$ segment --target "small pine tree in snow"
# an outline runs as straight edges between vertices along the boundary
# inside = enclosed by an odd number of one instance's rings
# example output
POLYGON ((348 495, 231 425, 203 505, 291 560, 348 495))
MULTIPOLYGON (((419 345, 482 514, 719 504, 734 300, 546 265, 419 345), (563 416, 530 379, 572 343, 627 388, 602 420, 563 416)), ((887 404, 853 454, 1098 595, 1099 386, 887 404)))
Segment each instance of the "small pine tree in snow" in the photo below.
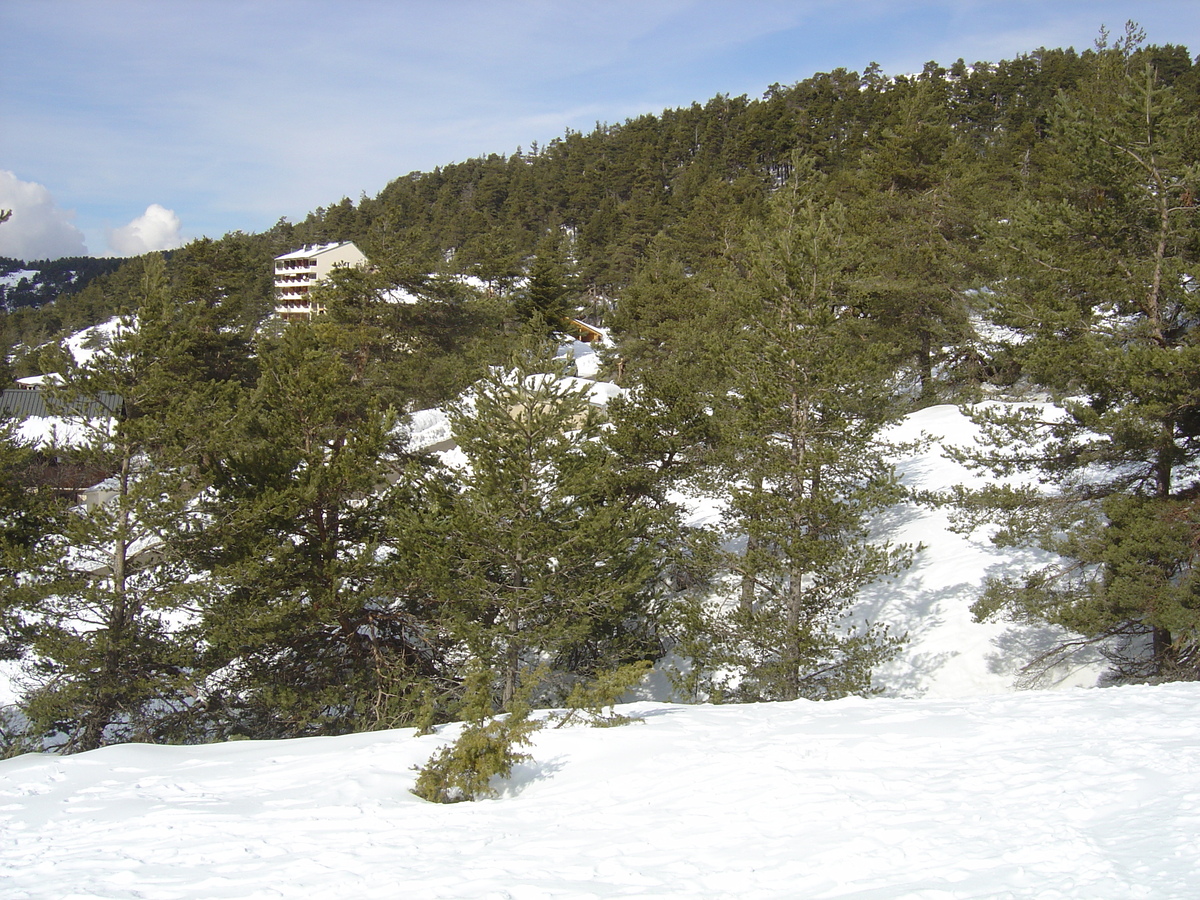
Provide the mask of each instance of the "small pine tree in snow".
POLYGON ((503 716, 490 716, 490 674, 481 667, 476 667, 468 677, 465 715, 468 721, 458 738, 451 744, 436 751, 426 764, 417 770, 419 774, 412 792, 423 799, 438 803, 453 803, 493 797, 498 793, 495 780, 509 778, 514 766, 533 757, 515 748, 531 745, 531 734, 542 727, 542 722, 530 718, 531 710, 525 698, 513 702, 510 713, 503 716))

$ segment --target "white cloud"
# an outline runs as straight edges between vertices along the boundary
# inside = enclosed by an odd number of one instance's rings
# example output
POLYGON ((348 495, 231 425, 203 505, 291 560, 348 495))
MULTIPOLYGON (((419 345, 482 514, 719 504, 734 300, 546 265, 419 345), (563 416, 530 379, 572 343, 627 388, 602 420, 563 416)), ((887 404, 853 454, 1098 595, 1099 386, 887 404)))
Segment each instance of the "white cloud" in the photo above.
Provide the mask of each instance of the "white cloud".
POLYGON ((127 225, 110 230, 108 234, 108 242, 111 249, 120 256, 131 256, 161 250, 172 249, 182 245, 181 222, 175 212, 157 204, 151 204, 141 216, 136 218, 127 225))
POLYGON ((0 256, 24 260, 51 259, 69 256, 87 255, 83 234, 71 221, 75 212, 59 209, 47 187, 40 184, 21 180, 12 171, 0 170, 0 209, 12 210, 12 218, 0 226, 0 256))

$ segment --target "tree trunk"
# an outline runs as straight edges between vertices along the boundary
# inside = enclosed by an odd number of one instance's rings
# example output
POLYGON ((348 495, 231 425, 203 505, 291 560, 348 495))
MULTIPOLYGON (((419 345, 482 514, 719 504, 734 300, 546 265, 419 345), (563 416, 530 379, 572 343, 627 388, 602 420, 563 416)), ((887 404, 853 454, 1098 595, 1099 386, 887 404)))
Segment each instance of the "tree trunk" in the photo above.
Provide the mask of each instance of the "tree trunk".
POLYGON ((1170 671, 1176 659, 1176 650, 1171 632, 1167 629, 1155 625, 1152 629, 1153 669, 1155 675, 1170 677, 1170 671))
MULTIPOLYGON (((790 540, 798 540, 805 530, 805 521, 801 511, 804 500, 808 442, 809 410, 797 388, 793 388, 791 399, 790 472, 791 533, 790 540)), ((785 633, 787 659, 784 700, 798 700, 800 693, 800 671, 804 648, 800 639, 800 625, 803 613, 804 585, 803 570, 792 552, 789 566, 785 633)))
POLYGON ((804 650, 800 637, 800 625, 803 608, 803 575, 793 570, 789 576, 786 630, 787 652, 788 656, 783 700, 797 700, 800 695, 800 669, 804 650))
POLYGON ((511 611, 508 626, 509 633, 504 657, 503 682, 501 703, 502 709, 508 709, 515 698, 519 687, 519 672, 521 649, 519 634, 519 617, 517 611, 511 611))
MULTIPOLYGON (((747 542, 743 562, 739 606, 742 612, 748 614, 752 612, 754 607, 757 574, 755 560, 755 555, 760 548, 759 540, 753 529, 756 518, 752 517, 747 520, 747 542)), ((762 474, 758 474, 755 478, 752 487, 755 496, 761 495, 763 484, 762 474)))
POLYGON ((116 716, 121 706, 121 692, 124 678, 123 661, 128 649, 128 639, 133 628, 136 612, 128 594, 127 584, 131 525, 129 503, 132 451, 126 446, 122 455, 118 495, 115 500, 118 509, 110 558, 112 592, 105 629, 98 638, 104 642, 100 656, 99 679, 95 697, 84 719, 78 748, 83 751, 96 749, 104 744, 104 732, 116 716))
POLYGON ((933 399, 934 393, 934 385, 932 369, 932 337, 929 331, 925 329, 920 329, 920 343, 918 359, 918 369, 921 386, 920 393, 920 401, 928 401, 933 399))

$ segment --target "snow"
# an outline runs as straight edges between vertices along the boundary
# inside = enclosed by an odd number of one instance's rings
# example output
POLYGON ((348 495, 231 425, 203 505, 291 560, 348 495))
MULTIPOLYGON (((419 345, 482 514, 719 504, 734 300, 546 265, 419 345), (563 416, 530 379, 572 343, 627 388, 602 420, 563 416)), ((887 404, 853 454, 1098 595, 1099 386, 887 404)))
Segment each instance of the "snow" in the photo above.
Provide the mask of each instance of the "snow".
POLYGON ((33 416, 23 420, 16 425, 15 437, 18 441, 38 448, 55 447, 73 448, 85 445, 94 435, 93 427, 104 424, 97 421, 83 420, 77 417, 48 416, 44 417, 33 416))
POLYGON ((400 305, 414 305, 422 302, 422 298, 418 295, 404 288, 398 287, 391 289, 380 291, 377 298, 383 302, 400 305))
POLYGON ((25 377, 16 379, 15 383, 30 389, 34 389, 47 385, 54 385, 62 382, 62 376, 57 373, 52 373, 45 375, 38 375, 25 377))
MULTIPOLYGON (((594 345, 575 341, 562 345, 556 358, 573 360, 578 376, 543 376, 559 383, 566 389, 586 391, 590 403, 603 408, 613 398, 621 395, 625 392, 615 384, 594 380, 601 365, 594 345)), ((452 430, 448 415, 442 408, 417 410, 408 417, 406 425, 408 433, 407 448, 412 452, 448 450, 453 441, 452 430)), ((535 376, 534 383, 536 384, 542 376, 535 376)))
POLYGON ((601 407, 606 406, 609 400, 624 394, 624 390, 609 382, 598 382, 584 378, 568 377, 561 379, 575 389, 583 389, 587 391, 589 403, 601 407))
MULTIPOLYGON (((399 305, 413 305, 427 301, 426 297, 402 287, 398 286, 378 292, 378 297, 381 301, 399 305)), ((436 276, 431 275, 430 277, 437 278, 443 277, 451 281, 467 287, 481 295, 487 295, 493 290, 489 283, 478 277, 466 275, 436 276)))
POLYGON ((23 279, 30 280, 34 279, 41 274, 38 270, 30 270, 20 269, 0 276, 0 286, 8 288, 16 287, 23 279))
POLYGON ((80 331, 65 340, 63 345, 72 355, 77 365, 86 366, 92 361, 99 351, 120 335, 122 331, 137 327, 129 318, 115 317, 102 323, 80 331))
POLYGON ((19 686, 22 680, 22 672, 23 668, 19 660, 7 659, 0 659, 0 710, 15 705, 20 699, 19 686))
POLYGON ((275 257, 276 260, 303 259, 311 258, 342 246, 346 246, 349 242, 327 242, 329 243, 307 245, 297 250, 275 257))
POLYGON ((409 416, 408 426, 408 450, 417 453, 447 442, 453 442, 453 437, 449 418, 444 410, 436 408, 416 411, 409 416))
MULTIPOLYGON (((907 633, 909 640, 896 659, 877 670, 875 682, 891 696, 963 697, 1012 691, 1016 686, 1057 687, 1096 686, 1104 670, 1104 661, 1096 651, 1075 656, 1070 666, 1057 668, 1032 681, 1020 669, 1037 654, 1049 648, 1061 634, 1050 626, 1004 622, 975 623, 969 610, 987 578, 1020 574, 1050 559, 1037 551, 995 547, 985 531, 963 536, 950 531, 950 510, 903 503, 877 523, 874 537, 897 544, 924 545, 911 567, 892 580, 877 584, 860 595, 859 613, 869 619, 890 624, 893 633, 907 633)), ((979 430, 956 406, 927 407, 907 417, 886 436, 896 442, 913 442, 924 436, 932 440, 925 448, 899 458, 896 466, 905 486, 918 491, 944 491, 957 484, 980 487, 984 478, 945 457, 946 446, 971 446, 979 430)))
POLYGON ((581 378, 592 380, 597 379, 601 366, 601 360, 597 349, 609 345, 607 335, 601 342, 589 343, 576 340, 567 342, 560 347, 556 358, 572 360, 577 374, 581 378))
POLYGON ((276 742, 238 742, 196 747, 115 746, 67 758, 30 755, 0 763, 0 883, 4 897, 33 898, 430 898, 849 898, 869 900, 1031 897, 1182 900, 1200 895, 1200 684, 1013 694, 968 700, 853 700, 710 707, 641 703, 622 708, 645 721, 620 728, 543 730, 498 799, 451 806, 430 805, 411 794, 418 766, 457 729, 418 738, 409 730, 276 742))

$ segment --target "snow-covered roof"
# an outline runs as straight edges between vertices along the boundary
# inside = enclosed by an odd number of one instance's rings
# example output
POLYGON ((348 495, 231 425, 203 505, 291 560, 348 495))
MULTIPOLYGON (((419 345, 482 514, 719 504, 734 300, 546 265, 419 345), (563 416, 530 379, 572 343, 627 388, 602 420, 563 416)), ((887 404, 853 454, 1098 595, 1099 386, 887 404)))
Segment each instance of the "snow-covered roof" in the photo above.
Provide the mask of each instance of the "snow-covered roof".
POLYGON ((277 256, 275 260, 300 259, 309 259, 337 249, 349 246, 354 246, 352 242, 330 242, 330 243, 307 245, 294 251, 277 256))
POLYGON ((16 379, 16 384, 23 387, 23 389, 35 389, 46 384, 60 384, 63 380, 61 375, 57 373, 48 373, 50 374, 29 376, 16 379))

